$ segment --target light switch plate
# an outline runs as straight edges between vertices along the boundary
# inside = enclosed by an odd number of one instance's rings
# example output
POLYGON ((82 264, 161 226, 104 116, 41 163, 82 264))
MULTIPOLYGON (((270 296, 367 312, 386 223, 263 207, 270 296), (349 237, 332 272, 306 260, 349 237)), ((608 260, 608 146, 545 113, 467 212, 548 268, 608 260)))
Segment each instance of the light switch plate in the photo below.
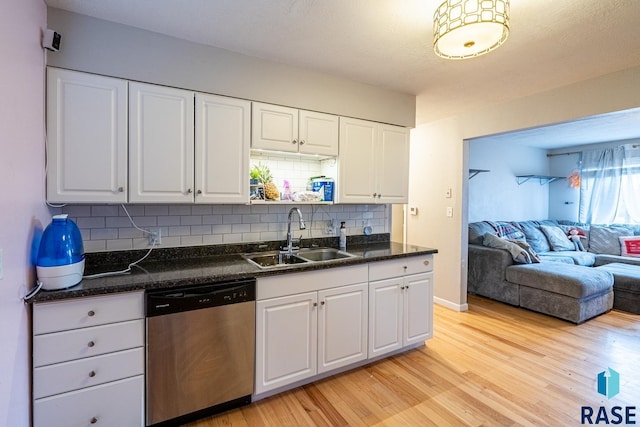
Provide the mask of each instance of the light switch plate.
POLYGON ((446 210, 446 216, 449 217, 453 217, 453 208, 451 207, 447 207, 446 210))
POLYGON ((418 211, 418 208, 415 206, 410 206, 409 211, 410 211, 410 215, 417 215, 418 211))
POLYGON ((445 192, 445 197, 447 198, 451 198, 452 196, 452 188, 447 188, 445 192))

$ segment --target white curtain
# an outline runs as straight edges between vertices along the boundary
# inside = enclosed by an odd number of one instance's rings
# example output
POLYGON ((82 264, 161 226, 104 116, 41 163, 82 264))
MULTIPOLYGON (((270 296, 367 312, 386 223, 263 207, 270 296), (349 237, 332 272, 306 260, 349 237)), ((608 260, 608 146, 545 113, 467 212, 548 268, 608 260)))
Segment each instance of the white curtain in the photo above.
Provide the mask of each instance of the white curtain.
POLYGON ((582 152, 581 179, 579 217, 580 222, 599 224, 606 224, 613 223, 618 215, 618 208, 622 192, 622 176, 624 157, 624 146, 619 147, 587 151, 582 152))
POLYGON ((625 154, 623 164, 623 173, 621 189, 621 198, 617 216, 615 222, 626 223, 640 223, 640 150, 635 146, 626 145, 625 148, 625 154))

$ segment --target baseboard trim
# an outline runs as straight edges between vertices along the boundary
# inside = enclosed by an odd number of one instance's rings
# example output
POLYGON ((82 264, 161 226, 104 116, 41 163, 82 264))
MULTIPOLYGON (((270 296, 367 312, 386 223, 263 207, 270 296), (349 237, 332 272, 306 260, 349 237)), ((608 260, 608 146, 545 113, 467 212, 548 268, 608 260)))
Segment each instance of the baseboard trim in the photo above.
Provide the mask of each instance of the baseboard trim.
POLYGON ((468 305, 467 303, 461 304, 456 304, 450 301, 441 298, 435 297, 434 298, 434 303, 459 312, 464 312, 468 311, 468 305))

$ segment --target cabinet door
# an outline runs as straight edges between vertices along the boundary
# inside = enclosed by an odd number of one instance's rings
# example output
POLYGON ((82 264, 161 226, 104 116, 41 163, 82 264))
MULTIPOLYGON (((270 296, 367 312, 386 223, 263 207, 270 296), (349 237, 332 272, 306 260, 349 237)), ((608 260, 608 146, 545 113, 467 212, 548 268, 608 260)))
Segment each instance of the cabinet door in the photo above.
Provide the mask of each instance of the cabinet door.
POLYGON ((331 156, 338 156, 338 151, 339 131, 338 116, 322 113, 300 110, 299 115, 299 152, 307 154, 315 154, 331 156))
POLYGON ((326 290, 318 292, 318 373, 324 372, 354 363, 367 358, 368 287, 366 283, 326 290))
POLYGON ((404 312, 403 343, 405 346, 417 343, 422 342, 432 337, 433 333, 433 273, 427 273, 410 276, 405 277, 404 302, 404 312))
POLYGON ((251 123, 251 102, 225 97, 203 94, 196 94, 196 199, 196 203, 249 203, 249 170, 251 123))
POLYGON ((298 110, 293 108, 253 102, 252 119, 252 138, 251 147, 257 149, 262 149, 292 152, 298 152, 298 110))
POLYGON ((317 292, 310 292, 302 294, 258 301, 256 305, 256 372, 255 393, 257 394, 283 386, 312 376, 316 374, 317 352, 317 292))
POLYGON ((403 127, 379 124, 378 141, 376 152, 376 160, 377 166, 376 170, 378 201, 384 203, 402 204, 408 202, 408 181, 409 159, 409 130, 403 127))
POLYGON ((127 201, 127 81, 89 74, 52 68, 47 69, 47 199, 51 202, 74 202, 123 203, 127 201))
POLYGON ((194 92, 161 86, 131 82, 129 89, 129 157, 130 177, 129 202, 149 202, 178 203, 193 202, 194 114, 194 92))
POLYGON ((401 348, 403 344, 402 328, 403 302, 402 294, 403 278, 394 278, 390 279, 372 282, 369 285, 369 333, 368 358, 375 357, 401 348))
POLYGON ((362 120, 340 117, 339 166, 339 178, 336 184, 338 188, 337 203, 374 203, 376 169, 375 160, 375 150, 377 138, 377 124, 362 120))
POLYGON ((144 378, 141 374, 133 377, 46 398, 35 400, 33 406, 33 427, 83 427, 92 425, 101 426, 122 426, 133 427, 146 425, 143 415, 144 401, 144 378))

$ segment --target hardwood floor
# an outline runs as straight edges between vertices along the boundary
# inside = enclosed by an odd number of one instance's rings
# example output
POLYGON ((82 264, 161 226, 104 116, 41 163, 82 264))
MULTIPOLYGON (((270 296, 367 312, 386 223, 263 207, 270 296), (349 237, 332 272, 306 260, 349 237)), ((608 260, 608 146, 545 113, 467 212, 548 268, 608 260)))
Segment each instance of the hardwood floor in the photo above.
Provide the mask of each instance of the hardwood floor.
POLYGON ((614 310, 578 326, 560 320, 478 297, 469 297, 469 312, 460 313, 435 305, 435 336, 424 347, 266 399, 229 412, 193 423, 188 427, 241 426, 431 426, 529 426, 580 426, 582 405, 595 407, 594 423, 599 406, 635 406, 635 421, 640 424, 640 316, 614 310), (597 393, 596 380, 597 374, 610 367, 620 373, 620 394, 609 399, 597 393))

